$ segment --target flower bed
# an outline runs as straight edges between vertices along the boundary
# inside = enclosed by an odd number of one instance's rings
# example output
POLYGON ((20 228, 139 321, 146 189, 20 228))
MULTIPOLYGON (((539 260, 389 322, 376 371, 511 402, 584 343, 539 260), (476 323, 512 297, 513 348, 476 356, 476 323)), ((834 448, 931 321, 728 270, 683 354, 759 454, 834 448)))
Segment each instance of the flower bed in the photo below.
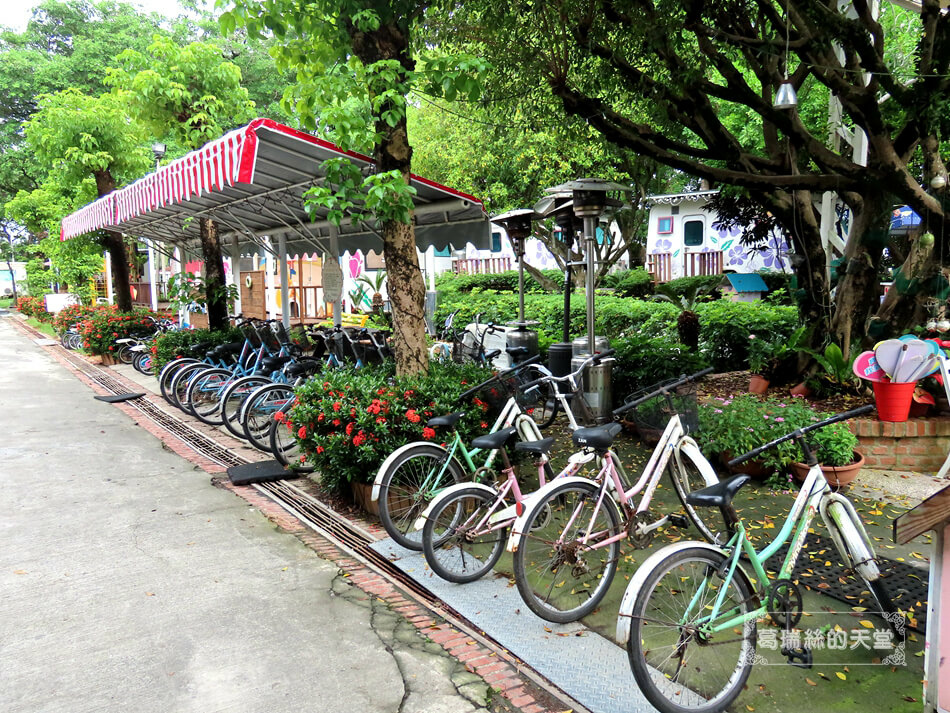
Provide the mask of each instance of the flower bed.
POLYGON ((28 317, 32 317, 41 322, 51 322, 54 316, 46 310, 44 297, 19 297, 16 302, 16 309, 21 313, 28 317))
POLYGON ((327 370, 299 388, 295 406, 287 413, 279 413, 276 417, 295 434, 306 461, 312 463, 320 474, 323 486, 332 491, 345 492, 351 483, 371 483, 384 459, 395 449, 409 442, 423 440, 440 442, 447 436, 425 426, 429 418, 460 410, 466 413, 456 426, 465 442, 490 428, 488 405, 477 397, 469 403, 459 403, 458 398, 463 391, 491 376, 490 371, 473 364, 432 363, 429 375, 395 378, 389 365, 355 370, 340 368, 327 370))
POLYGON ((146 310, 141 310, 130 313, 119 313, 108 310, 98 310, 87 316, 80 324, 79 332, 83 339, 82 346, 88 352, 99 355, 107 355, 116 351, 116 340, 133 336, 148 336, 155 331, 154 322, 149 318, 162 316, 146 310))

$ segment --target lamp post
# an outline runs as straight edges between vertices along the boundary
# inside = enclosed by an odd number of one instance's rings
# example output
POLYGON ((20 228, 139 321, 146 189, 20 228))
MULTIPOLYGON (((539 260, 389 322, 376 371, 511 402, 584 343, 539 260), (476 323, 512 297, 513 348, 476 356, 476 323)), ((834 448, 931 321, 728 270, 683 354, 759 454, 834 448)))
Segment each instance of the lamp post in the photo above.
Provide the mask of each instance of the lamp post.
MULTIPOLYGON (((156 271, 155 259, 153 243, 150 239, 145 239, 148 257, 148 274, 150 290, 150 302, 152 311, 157 311, 158 307, 158 298, 155 275, 156 271)), ((166 154, 166 146, 164 143, 156 142, 152 144, 151 149, 156 162, 155 167, 156 172, 159 170, 161 158, 166 154)))

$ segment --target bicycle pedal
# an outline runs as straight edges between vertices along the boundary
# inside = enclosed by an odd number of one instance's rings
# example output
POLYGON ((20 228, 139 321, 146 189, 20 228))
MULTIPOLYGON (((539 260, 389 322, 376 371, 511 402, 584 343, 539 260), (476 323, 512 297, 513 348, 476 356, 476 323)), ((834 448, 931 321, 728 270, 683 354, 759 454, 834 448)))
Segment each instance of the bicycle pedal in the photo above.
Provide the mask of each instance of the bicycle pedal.
POLYGON ((801 668, 808 669, 812 668, 813 662, 813 658, 811 650, 807 647, 789 648, 783 647, 781 651, 782 655, 786 656, 788 664, 801 668))
POLYGON ((673 513, 668 515, 668 523, 673 526, 679 528, 688 528, 690 520, 685 516, 679 513, 673 513))

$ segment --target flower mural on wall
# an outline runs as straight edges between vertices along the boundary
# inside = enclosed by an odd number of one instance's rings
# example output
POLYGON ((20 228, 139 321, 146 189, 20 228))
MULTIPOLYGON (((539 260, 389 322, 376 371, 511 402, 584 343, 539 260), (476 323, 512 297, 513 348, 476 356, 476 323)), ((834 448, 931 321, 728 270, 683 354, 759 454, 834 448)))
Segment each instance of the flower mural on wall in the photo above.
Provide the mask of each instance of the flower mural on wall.
POLYGON ((657 240, 655 248, 651 252, 651 254, 655 254, 668 253, 672 251, 673 245, 671 240, 667 238, 662 238, 657 240))
POLYGON ((784 271, 786 266, 785 256, 788 252, 788 247, 784 237, 773 232, 770 237, 765 246, 760 252, 763 267, 780 271, 784 271))
POLYGON ((736 244, 728 250, 725 256, 725 266, 741 266, 745 264, 747 257, 745 248, 740 244, 736 244))
POLYGON ((364 258, 361 251, 357 251, 350 255, 348 263, 350 275, 351 278, 355 279, 363 272, 364 266, 364 258))

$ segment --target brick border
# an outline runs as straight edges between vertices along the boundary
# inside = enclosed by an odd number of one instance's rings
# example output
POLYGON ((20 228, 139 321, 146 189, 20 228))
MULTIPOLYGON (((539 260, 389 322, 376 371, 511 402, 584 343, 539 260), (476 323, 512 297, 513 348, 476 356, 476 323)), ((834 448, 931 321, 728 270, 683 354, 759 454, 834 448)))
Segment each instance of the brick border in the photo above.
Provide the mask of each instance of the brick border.
MULTIPOLYGON (((293 535, 322 558, 337 565, 351 584, 364 592, 381 600, 415 627, 421 634, 439 645, 468 671, 477 675, 522 713, 556 713, 564 708, 546 706, 540 699, 547 696, 522 677, 520 663, 510 659, 506 652, 495 651, 447 622, 437 613, 410 599, 390 580, 346 553, 329 540, 312 530, 302 521, 250 486, 235 486, 226 478, 212 477, 213 484, 242 498, 283 531, 293 535)), ((120 402, 113 405, 178 455, 213 476, 224 473, 226 468, 202 456, 181 440, 132 406, 120 402)), ((109 395, 108 391, 85 375, 55 349, 37 345, 99 395, 109 395)), ((14 323, 22 332, 37 338, 48 338, 18 318, 14 323)), ((139 388, 111 369, 109 375, 132 388, 139 388)))

